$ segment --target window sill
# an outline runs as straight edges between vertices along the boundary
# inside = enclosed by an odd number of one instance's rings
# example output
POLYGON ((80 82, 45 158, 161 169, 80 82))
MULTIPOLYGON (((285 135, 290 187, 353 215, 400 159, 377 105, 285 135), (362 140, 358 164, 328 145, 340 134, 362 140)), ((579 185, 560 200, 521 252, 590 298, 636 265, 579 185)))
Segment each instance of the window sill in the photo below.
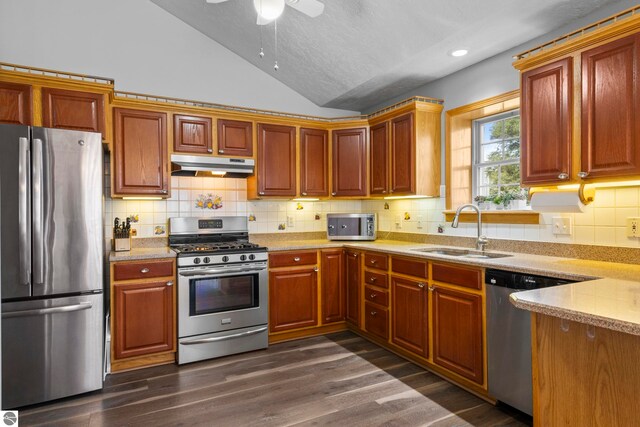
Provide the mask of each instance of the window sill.
MULTIPOLYGON (((539 213, 528 210, 493 210, 489 211, 482 211, 482 219, 483 223, 500 224, 539 224, 539 213)), ((477 220, 477 214, 472 211, 465 211, 460 214, 459 222, 468 223, 475 223, 477 220)), ((451 222, 455 215, 455 210, 448 210, 443 212, 447 222, 451 222)))

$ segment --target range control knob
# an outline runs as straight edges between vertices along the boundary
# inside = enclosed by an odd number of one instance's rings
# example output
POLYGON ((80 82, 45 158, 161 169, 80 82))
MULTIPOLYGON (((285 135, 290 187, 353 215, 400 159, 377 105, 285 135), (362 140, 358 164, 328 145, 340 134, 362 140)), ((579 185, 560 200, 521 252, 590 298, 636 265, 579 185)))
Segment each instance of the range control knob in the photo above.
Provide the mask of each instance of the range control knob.
POLYGON ((211 261, 209 257, 204 257, 203 260, 204 263, 207 264, 211 262, 209 261, 211 261))
POLYGON ((227 262, 229 261, 229 257, 227 256, 223 256, 222 259, 223 262, 227 262))
POLYGON ((200 258, 197 257, 193 259, 193 263, 196 264, 200 264, 201 261, 200 258))
POLYGON ((241 261, 245 261, 247 258, 247 256, 245 255, 241 255, 240 258, 241 261))
POLYGON ((254 254, 250 254, 249 256, 249 260, 255 260, 255 256, 254 254))

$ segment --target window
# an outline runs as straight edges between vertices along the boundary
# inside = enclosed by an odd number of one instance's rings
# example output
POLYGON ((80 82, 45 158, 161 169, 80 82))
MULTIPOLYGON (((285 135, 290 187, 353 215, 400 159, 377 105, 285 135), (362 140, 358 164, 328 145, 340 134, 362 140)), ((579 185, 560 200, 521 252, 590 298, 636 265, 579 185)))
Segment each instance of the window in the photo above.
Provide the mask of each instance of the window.
POLYGON ((519 110, 513 110, 508 112, 473 120, 473 196, 483 196, 491 198, 499 195, 520 193, 520 121, 519 110))

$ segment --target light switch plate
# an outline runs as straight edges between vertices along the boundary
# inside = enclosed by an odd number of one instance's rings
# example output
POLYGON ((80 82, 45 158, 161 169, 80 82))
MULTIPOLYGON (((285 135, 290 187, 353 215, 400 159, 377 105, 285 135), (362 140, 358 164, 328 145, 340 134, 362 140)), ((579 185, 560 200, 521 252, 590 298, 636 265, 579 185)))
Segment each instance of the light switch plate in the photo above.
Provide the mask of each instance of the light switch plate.
POLYGON ((640 218, 636 217, 629 217, 626 219, 627 237, 640 237, 640 232, 639 228, 640 224, 640 218))
POLYGON ((552 221, 553 235, 571 235, 571 217, 553 217, 552 221))
POLYGON ((295 227, 295 221, 293 216, 289 216, 289 215, 286 217, 287 221, 287 226, 290 227, 295 227))

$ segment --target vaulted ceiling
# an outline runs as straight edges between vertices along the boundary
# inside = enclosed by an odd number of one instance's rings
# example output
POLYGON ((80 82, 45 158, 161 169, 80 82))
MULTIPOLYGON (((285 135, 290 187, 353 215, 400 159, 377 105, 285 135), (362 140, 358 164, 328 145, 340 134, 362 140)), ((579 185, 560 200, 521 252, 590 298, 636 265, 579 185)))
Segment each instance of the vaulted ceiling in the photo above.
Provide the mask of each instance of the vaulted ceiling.
POLYGON ((204 0, 151 0, 157 5, 273 76, 320 106, 360 111, 389 98, 408 91, 523 43, 588 14, 611 0, 321 0, 325 5, 324 14, 312 19, 288 6, 277 22, 278 72, 273 69, 275 58, 274 23, 258 27, 252 0, 232 0, 217 4, 209 4, 204 0), (450 56, 449 51, 465 47, 470 53, 461 59, 450 56), (262 40, 265 54, 264 59, 258 56, 262 40))

